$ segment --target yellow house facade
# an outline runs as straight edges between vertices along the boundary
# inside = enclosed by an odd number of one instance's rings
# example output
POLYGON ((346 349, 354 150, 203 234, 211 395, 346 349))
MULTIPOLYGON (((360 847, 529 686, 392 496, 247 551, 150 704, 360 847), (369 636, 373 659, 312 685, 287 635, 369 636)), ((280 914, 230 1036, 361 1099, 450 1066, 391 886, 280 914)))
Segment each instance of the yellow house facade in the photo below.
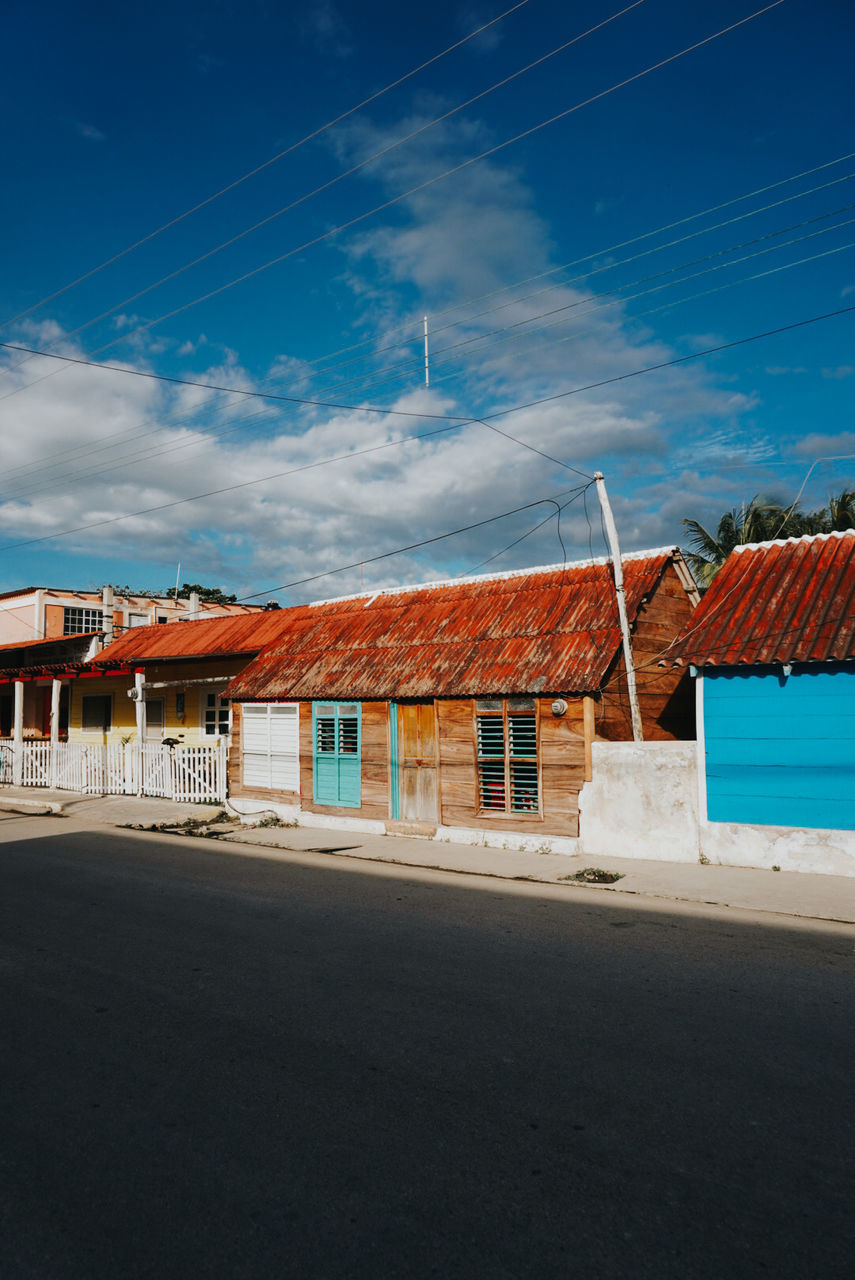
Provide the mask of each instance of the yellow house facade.
POLYGON ((86 663, 79 664, 71 683, 68 723, 68 741, 96 745, 144 742, 188 746, 212 745, 230 738, 232 724, 231 707, 224 695, 227 685, 262 648, 279 634, 283 615, 276 610, 247 615, 132 628, 86 663))

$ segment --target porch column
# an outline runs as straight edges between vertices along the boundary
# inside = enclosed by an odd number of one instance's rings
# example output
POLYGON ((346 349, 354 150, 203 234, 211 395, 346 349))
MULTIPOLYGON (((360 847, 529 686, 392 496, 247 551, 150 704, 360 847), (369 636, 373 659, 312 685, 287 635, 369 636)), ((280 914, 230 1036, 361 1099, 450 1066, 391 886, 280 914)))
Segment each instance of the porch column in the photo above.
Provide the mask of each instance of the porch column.
POLYGON ((136 720, 137 733, 140 744, 144 743, 146 734, 145 676, 143 670, 137 670, 134 675, 136 720))
POLYGON ((50 739, 53 746, 59 741, 60 700, 62 683, 60 679, 55 678, 52 680, 51 697, 50 730, 50 739))
POLYGON ((138 743, 138 782, 137 795, 141 797, 143 793, 144 773, 144 748, 146 732, 145 677, 144 669, 137 669, 134 675, 136 720, 138 743))
POLYGON ((23 781, 23 725, 24 703, 24 682, 20 680, 14 680, 14 716, 13 739, 13 785, 21 786, 23 781))
POLYGON ((61 692, 61 680, 53 678, 51 689, 50 738, 50 784, 52 788, 55 784, 57 765, 57 754, 59 739, 60 704, 61 692))

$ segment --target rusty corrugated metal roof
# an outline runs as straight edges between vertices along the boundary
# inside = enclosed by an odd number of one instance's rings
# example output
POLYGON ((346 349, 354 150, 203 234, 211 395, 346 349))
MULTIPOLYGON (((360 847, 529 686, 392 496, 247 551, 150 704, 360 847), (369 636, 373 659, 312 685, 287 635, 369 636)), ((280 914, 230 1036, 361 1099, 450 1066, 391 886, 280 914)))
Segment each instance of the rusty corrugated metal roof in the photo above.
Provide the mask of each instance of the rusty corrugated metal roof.
POLYGON ((93 631, 94 632, 76 632, 67 636, 59 636, 33 639, 0 645, 0 653, 10 653, 14 651, 21 651, 44 646, 69 644, 76 641, 84 640, 91 641, 93 637, 102 633, 93 631))
POLYGON ((669 660, 679 659, 700 666, 716 666, 836 661, 855 657, 855 530, 738 546, 723 564, 688 625, 664 656, 669 660))
POLYGON ((182 659, 235 654, 254 655, 279 634, 285 612, 276 610, 165 624, 155 624, 132 628, 108 646, 87 665, 105 667, 168 659, 182 659))
MULTIPOLYGON (((611 565, 601 560, 362 595, 282 611, 283 630, 229 686, 227 696, 246 701, 303 698, 384 699, 524 693, 580 692, 597 688, 620 647, 620 634, 611 565)), ((666 548, 624 557, 624 570, 629 617, 634 619, 643 600, 652 593, 676 551, 666 548)))

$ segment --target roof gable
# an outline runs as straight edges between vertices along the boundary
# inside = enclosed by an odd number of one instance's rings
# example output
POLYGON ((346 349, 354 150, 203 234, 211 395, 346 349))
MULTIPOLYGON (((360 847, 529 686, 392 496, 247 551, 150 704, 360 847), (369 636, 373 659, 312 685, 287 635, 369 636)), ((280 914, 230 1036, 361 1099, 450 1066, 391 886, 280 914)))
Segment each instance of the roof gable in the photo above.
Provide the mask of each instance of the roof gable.
POLYGON ((855 530, 745 545, 735 548, 718 573, 689 624, 666 653, 667 659, 716 666, 835 661, 855 657, 855 530))

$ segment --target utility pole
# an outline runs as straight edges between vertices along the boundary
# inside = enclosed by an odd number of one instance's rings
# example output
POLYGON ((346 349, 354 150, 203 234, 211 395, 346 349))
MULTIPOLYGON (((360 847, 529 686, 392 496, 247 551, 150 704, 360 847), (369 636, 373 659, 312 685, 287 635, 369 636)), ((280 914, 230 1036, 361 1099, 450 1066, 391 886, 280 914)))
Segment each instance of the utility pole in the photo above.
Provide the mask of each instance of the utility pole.
POLYGON ((429 349, 428 326, 428 317, 425 315, 423 319, 424 329, 424 359, 425 387, 429 389, 429 349))
POLYGON ((642 725, 638 699, 626 603, 621 556, 617 532, 605 486, 603 474, 599 471, 594 473, 598 496, 601 506, 613 564, 618 611, 621 630, 633 735, 633 740, 639 744, 643 741, 642 725))

